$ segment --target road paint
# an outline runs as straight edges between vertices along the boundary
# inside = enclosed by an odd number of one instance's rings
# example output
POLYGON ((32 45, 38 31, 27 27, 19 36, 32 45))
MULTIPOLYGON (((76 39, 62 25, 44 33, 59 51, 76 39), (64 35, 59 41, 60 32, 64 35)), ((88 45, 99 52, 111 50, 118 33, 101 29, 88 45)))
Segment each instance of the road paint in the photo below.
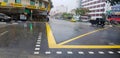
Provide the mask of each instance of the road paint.
MULTIPOLYGON (((42 33, 39 33, 39 37, 37 41, 35 47, 36 45, 35 51, 40 51, 40 50, 41 38, 42 33)), ((41 52, 34 52, 34 54, 39 54, 41 52)))
POLYGON ((36 45, 36 47, 40 47, 40 45, 36 45))
POLYGON ((79 49, 77 48, 84 49, 113 49, 120 48, 120 45, 62 45, 72 41, 80 38, 81 37, 83 37, 96 32, 110 28, 108 27, 109 28, 100 29, 90 32, 86 34, 81 35, 72 39, 65 41, 59 44, 56 44, 56 42, 51 29, 49 24, 47 22, 46 24, 46 28, 47 34, 48 44, 49 48, 66 48, 79 49))
POLYGON ((103 30, 108 29, 106 28, 102 28, 104 29, 100 29, 89 32, 76 37, 63 42, 62 42, 57 45, 64 45, 65 44, 73 41, 86 36, 97 32, 103 30))
POLYGON ((90 52, 87 53, 91 54, 96 54, 94 52, 90 51, 90 52))
POLYGON ((6 31, 2 33, 1 32, 0 36, 2 36, 6 34, 7 32, 8 34, 8 31, 6 31))
POLYGON ((34 54, 39 54, 39 52, 34 52, 34 54))
POLYGON ((120 51, 117 52, 120 54, 120 51))
POLYGON ((67 54, 73 54, 73 52, 71 51, 67 51, 67 54))
POLYGON ((40 44, 42 42, 37 42, 37 44, 40 44))
POLYGON ((49 24, 47 22, 46 24, 46 28, 47 34, 48 44, 49 48, 55 47, 56 46, 56 42, 53 35, 52 31, 49 24))
POLYGON ((37 42, 41 42, 41 40, 37 40, 37 42))
POLYGON ((61 51, 57 51, 56 54, 62 54, 62 52, 61 51))
POLYGON ((110 51, 107 52, 110 54, 114 54, 114 52, 110 51))
POLYGON ((35 48, 35 50, 40 50, 40 48, 35 48))
POLYGON ((45 54, 52 54, 50 53, 52 52, 49 51, 45 52, 45 54))
POLYGON ((79 50, 78 54, 84 54, 84 52, 80 51, 79 50))
POLYGON ((97 52, 100 54, 106 54, 102 51, 97 52))

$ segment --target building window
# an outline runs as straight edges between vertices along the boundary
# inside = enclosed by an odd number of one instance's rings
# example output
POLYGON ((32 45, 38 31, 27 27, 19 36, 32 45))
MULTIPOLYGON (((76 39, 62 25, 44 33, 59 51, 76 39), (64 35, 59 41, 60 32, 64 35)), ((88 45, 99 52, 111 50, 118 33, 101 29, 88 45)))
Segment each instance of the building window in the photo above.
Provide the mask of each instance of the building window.
POLYGON ((4 2, 8 2, 8 0, 4 0, 4 2))
POLYGON ((40 0, 39 5, 40 8, 42 6, 42 2, 40 0))
POLYGON ((35 1, 34 0, 30 0, 30 5, 35 5, 35 1))
POLYGON ((21 0, 15 0, 15 3, 21 3, 21 0))

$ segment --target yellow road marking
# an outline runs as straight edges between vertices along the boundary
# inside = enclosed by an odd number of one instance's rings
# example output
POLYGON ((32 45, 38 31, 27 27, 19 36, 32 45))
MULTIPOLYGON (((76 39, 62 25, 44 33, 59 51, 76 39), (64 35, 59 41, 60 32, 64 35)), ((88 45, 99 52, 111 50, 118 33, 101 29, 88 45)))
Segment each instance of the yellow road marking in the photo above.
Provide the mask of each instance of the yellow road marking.
POLYGON ((50 27, 48 23, 46 23, 47 35, 48 39, 48 43, 49 47, 55 46, 56 45, 56 41, 55 40, 52 32, 50 27))
MULTIPOLYGON (((49 24, 47 22, 46 24, 46 28, 47 32, 48 42, 49 48, 65 48, 78 49, 78 48, 83 49, 114 49, 119 48, 120 50, 120 45, 64 45, 56 44, 56 42, 53 35, 52 31, 49 24)), ((76 37, 76 39, 79 39, 77 38, 82 37, 96 32, 101 30, 108 29, 106 28, 102 29, 96 30, 86 34, 87 35, 84 35, 76 37)), ((72 41, 73 41, 73 39, 69 40, 72 41)), ((74 38, 74 40, 75 40, 75 39, 74 38)), ((68 42, 69 42, 69 41, 68 40, 68 42)))
POLYGON ((119 48, 120 50, 120 45, 57 45, 52 47, 53 48, 65 48, 70 49, 68 48, 75 49, 118 49, 119 48))
POLYGON ((100 29, 89 32, 84 34, 71 39, 58 44, 59 45, 63 45, 70 42, 83 37, 94 33, 102 30, 106 29, 108 28, 102 28, 104 29, 100 29))

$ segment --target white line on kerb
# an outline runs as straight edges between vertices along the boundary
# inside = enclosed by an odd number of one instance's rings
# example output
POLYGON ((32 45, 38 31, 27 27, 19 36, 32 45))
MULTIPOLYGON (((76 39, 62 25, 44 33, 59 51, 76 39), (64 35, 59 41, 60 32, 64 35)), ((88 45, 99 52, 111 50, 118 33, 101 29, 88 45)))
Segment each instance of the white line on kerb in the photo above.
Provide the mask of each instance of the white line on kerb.
POLYGON ((6 31, 2 33, 1 32, 0 36, 2 36, 7 33, 9 32, 7 31, 6 31))

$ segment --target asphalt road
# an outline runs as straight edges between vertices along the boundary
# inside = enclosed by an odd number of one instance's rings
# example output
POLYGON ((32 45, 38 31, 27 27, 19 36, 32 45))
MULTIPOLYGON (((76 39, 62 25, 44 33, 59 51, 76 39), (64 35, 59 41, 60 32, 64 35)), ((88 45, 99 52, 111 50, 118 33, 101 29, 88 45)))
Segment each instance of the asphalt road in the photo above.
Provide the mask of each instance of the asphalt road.
MULTIPOLYGON (((114 48, 101 48, 95 48, 97 47, 92 48, 92 49, 88 47, 86 48, 79 48, 80 45, 98 45, 98 46, 102 44, 102 45, 120 45, 119 35, 120 33, 119 27, 106 29, 104 30, 98 30, 98 29, 102 29, 101 28, 91 27, 89 23, 79 23, 71 22, 60 20, 50 20, 50 23, 49 21, 48 26, 50 26, 50 28, 51 29, 49 30, 46 24, 47 23, 39 22, 22 22, 17 24, 13 24, 7 25, 3 27, 0 27, 0 58, 120 58, 120 49, 118 48, 112 49, 114 48), (88 32, 95 31, 93 30, 97 30, 99 31, 96 31, 92 33, 87 34, 87 36, 80 37, 77 36, 80 36, 87 33, 88 32), (49 31, 51 30, 52 32, 54 37, 54 38, 48 36, 49 31), (76 44, 78 48, 74 48, 74 47, 76 44), (74 39, 73 38, 77 37, 79 38, 75 39, 74 39), (53 42, 55 41, 56 43, 53 42), (47 29, 48 31, 46 31, 47 29), (53 41, 50 41, 51 40, 53 41), (66 46, 67 45, 69 46, 66 46), (70 47, 72 48, 69 48, 70 47)), ((120 46, 116 46, 118 47, 120 46)))

